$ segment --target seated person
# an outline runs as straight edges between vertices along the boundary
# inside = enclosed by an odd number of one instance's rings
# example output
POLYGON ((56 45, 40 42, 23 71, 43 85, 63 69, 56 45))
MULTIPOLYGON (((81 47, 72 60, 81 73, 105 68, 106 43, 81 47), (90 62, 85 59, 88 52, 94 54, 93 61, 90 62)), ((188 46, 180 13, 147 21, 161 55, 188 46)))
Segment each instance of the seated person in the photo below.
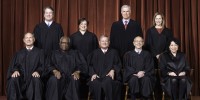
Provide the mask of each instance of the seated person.
POLYGON ((8 69, 8 73, 7 90, 7 100, 27 100, 25 99, 32 100, 44 100, 42 99, 43 91, 43 84, 41 80, 41 75, 43 70, 44 60, 44 56, 42 51, 36 47, 33 46, 35 39, 33 34, 31 33, 26 33, 24 36, 23 41, 25 44, 25 48, 21 49, 20 51, 16 53, 8 69))
POLYGON ((45 94, 46 100, 80 100, 79 95, 79 81, 80 75, 79 75, 81 71, 86 71, 87 64, 82 54, 77 51, 69 49, 69 38, 67 37, 61 37, 60 42, 60 49, 53 52, 49 61, 48 67, 46 71, 48 74, 49 79, 48 79, 46 87, 46 96, 45 94))
POLYGON ((89 70, 89 74, 91 78, 91 79, 88 83, 90 92, 93 94, 94 94, 95 100, 101 100, 104 98, 101 98, 101 89, 104 92, 106 100, 114 100, 113 97, 113 88, 117 88, 113 84, 114 80, 116 80, 120 79, 120 77, 119 73, 121 69, 121 64, 119 56, 117 51, 113 49, 109 48, 109 44, 110 44, 108 36, 102 35, 99 39, 99 48, 95 50, 89 55, 87 60, 88 62, 89 70))
POLYGON ((186 59, 185 54, 178 51, 180 43, 177 39, 173 38, 174 39, 171 39, 168 48, 169 46, 169 48, 168 52, 163 53, 160 57, 160 65, 161 75, 164 91, 170 96, 172 100, 187 100, 187 93, 188 95, 191 89, 191 81, 187 75, 186 77, 186 73, 190 70, 190 68, 188 64, 186 59))
POLYGON ((148 51, 143 50, 142 47, 144 44, 143 38, 139 36, 138 36, 133 39, 133 44, 135 47, 135 49, 127 52, 124 56, 124 82, 127 82, 130 89, 131 96, 132 100, 134 100, 136 99, 136 95, 139 94, 145 99, 148 99, 151 94, 153 90, 153 85, 155 81, 154 72, 154 68, 153 59, 151 55, 148 51))

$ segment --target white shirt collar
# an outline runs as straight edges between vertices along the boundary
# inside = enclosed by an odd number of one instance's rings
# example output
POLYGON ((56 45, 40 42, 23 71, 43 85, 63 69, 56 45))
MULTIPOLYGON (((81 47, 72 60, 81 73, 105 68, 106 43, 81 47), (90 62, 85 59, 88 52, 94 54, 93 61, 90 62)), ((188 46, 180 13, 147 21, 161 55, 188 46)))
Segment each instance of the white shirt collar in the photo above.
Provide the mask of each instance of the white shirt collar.
POLYGON ((142 50, 143 49, 139 49, 135 48, 135 52, 139 53, 140 54, 142 50))
POLYGON ((29 48, 26 46, 27 51, 28 49, 31 50, 32 50, 34 46, 33 46, 29 48))
POLYGON ((51 25, 53 21, 46 21, 45 19, 45 23, 50 26, 51 25))
POLYGON ((101 49, 103 53, 107 52, 108 48, 105 49, 101 48, 101 49))

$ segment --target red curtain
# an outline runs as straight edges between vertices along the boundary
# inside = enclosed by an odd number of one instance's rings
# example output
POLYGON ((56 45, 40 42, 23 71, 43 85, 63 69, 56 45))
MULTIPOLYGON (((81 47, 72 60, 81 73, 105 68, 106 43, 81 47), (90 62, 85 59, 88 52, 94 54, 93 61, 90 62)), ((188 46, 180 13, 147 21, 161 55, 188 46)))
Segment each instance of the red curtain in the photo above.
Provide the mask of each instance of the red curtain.
POLYGON ((22 40, 24 32, 32 32, 35 25, 43 20, 43 7, 51 5, 55 10, 55 21, 62 24, 63 29, 65 35, 69 35, 78 30, 77 20, 82 17, 84 17, 88 19, 90 23, 88 29, 93 32, 97 34, 98 37, 101 34, 110 34, 110 29, 113 22, 118 20, 121 18, 120 7, 125 4, 131 5, 131 14, 132 12, 131 18, 137 20, 141 24, 143 31, 144 37, 146 34, 146 30, 152 26, 152 20, 154 13, 158 11, 164 13, 166 20, 166 26, 172 29, 174 36, 181 40, 181 51, 185 52, 188 58, 191 68, 194 68, 194 74, 192 78, 193 82, 193 91, 192 91, 194 95, 200 95, 200 67, 199 69, 200 61, 200 35, 198 35, 200 28, 200 1, 196 0, 0 0, 0 95, 5 95, 7 69, 10 61, 14 53, 24 46, 22 40))

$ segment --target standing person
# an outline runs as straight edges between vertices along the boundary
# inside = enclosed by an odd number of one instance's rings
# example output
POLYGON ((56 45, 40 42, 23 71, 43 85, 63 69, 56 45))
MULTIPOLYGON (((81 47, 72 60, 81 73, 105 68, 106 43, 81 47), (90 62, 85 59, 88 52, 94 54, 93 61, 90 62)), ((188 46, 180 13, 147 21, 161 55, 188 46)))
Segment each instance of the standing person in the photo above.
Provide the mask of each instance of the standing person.
POLYGON ((179 46, 180 44, 179 40, 178 40, 174 38, 170 40, 168 48, 169 48, 168 52, 166 52, 161 55, 160 56, 160 64, 161 76, 163 85, 162 85, 164 90, 171 98, 171 100, 188 100, 188 95, 191 90, 192 84, 191 86, 191 81, 188 76, 187 73, 189 73, 190 68, 187 62, 187 60, 184 53, 177 51, 179 50, 179 46))
POLYGON ((46 89, 46 96, 45 94, 46 100, 80 100, 79 93, 79 84, 80 72, 85 72, 86 70, 87 64, 84 58, 81 53, 80 53, 76 50, 71 50, 69 44, 69 38, 64 36, 62 37, 61 37, 59 45, 60 45, 60 49, 53 52, 50 58, 48 59, 50 62, 47 69, 48 77, 49 78, 47 82, 46 89))
MULTIPOLYGON (((73 49, 77 50, 81 52, 85 58, 86 59, 89 54, 90 53, 94 50, 98 48, 98 41, 96 35, 87 30, 87 28, 89 24, 88 20, 85 18, 80 18, 78 21, 79 30, 71 35, 70 37, 70 41, 72 49, 73 49)), ((79 90, 83 93, 81 93, 81 97, 86 98, 84 97, 88 97, 87 96, 88 91, 87 80, 89 77, 88 73, 82 74, 84 73, 80 73, 82 77, 81 76, 80 82, 81 80, 81 87, 83 87, 79 90)))
POLYGON ((165 52, 166 51, 168 47, 167 48, 167 44, 172 37, 173 39, 173 35, 171 30, 165 26, 165 22, 164 15, 161 13, 157 12, 157 14, 156 12, 153 18, 153 26, 147 30, 147 34, 145 43, 146 49, 148 49, 154 58, 155 67, 158 68, 158 59, 161 53, 165 52))
MULTIPOLYGON (((94 94, 95 100, 103 100, 103 98, 101 98, 101 91, 102 89, 105 94, 106 98, 106 100, 116 100, 120 99, 113 98, 114 96, 117 97, 117 95, 114 95, 114 92, 118 90, 115 88, 119 88, 115 85, 113 85, 115 82, 121 79, 120 73, 121 67, 121 62, 117 51, 113 49, 109 48, 110 40, 109 42, 109 37, 102 35, 99 39, 99 48, 93 51, 88 57, 89 74, 91 78, 88 84, 90 88, 90 92, 94 94)), ((120 95, 122 94, 117 94, 120 95)))
MULTIPOLYGON (((165 22, 164 15, 161 13, 157 13, 159 12, 155 13, 154 17, 153 18, 153 26, 147 30, 147 34, 145 44, 146 49, 150 51, 151 55, 153 56, 155 68, 158 68, 158 61, 160 54, 161 54, 166 51, 168 47, 167 48, 167 44, 172 37, 173 39, 173 35, 171 30, 166 27, 165 26, 165 22)), ((157 79, 156 84, 157 88, 155 89, 156 99, 156 100, 160 100, 162 97, 161 91, 162 91, 160 83, 159 75, 157 73, 157 79)))
POLYGON ((53 22, 54 14, 54 9, 52 7, 48 6, 44 8, 44 21, 36 25, 33 32, 36 39, 35 46, 44 50, 45 58, 45 59, 50 55, 53 50, 55 50, 59 49, 59 40, 63 35, 63 30, 60 24, 59 24, 54 21, 53 22))
POLYGON ((143 44, 144 46, 144 42, 142 38, 143 37, 138 36, 134 39, 133 43, 135 47, 136 48, 128 52, 124 55, 124 82, 127 82, 129 87, 130 87, 131 98, 133 98, 130 100, 136 100, 136 95, 139 94, 145 99, 143 100, 149 100, 150 95, 152 94, 154 85, 153 85, 155 81, 154 72, 154 68, 153 59, 151 55, 148 51, 142 49, 143 44))
POLYGON ((143 36, 141 26, 135 21, 130 18, 131 16, 131 7, 128 5, 123 5, 121 8, 121 13, 123 18, 122 19, 118 21, 113 23, 111 28, 110 37, 110 46, 115 49, 120 53, 120 56, 123 60, 123 56, 127 51, 135 49, 134 48, 134 46, 132 44, 133 39, 137 36, 143 36))
POLYGON ((87 58, 88 54, 92 52, 94 50, 98 48, 98 41, 96 35, 87 30, 87 28, 89 24, 88 20, 85 18, 80 18, 78 21, 79 30, 71 35, 70 37, 70 41, 72 49, 74 49, 78 50, 82 53, 85 58, 87 58))
POLYGON ((25 44, 25 48, 16 53, 8 69, 7 78, 8 82, 7 83, 7 100, 27 100, 25 99, 32 100, 44 100, 42 99, 43 93, 43 84, 40 78, 43 70, 44 62, 43 52, 39 49, 38 48, 33 46, 33 44, 35 40, 34 35, 31 33, 26 33, 24 36, 23 41, 25 44))

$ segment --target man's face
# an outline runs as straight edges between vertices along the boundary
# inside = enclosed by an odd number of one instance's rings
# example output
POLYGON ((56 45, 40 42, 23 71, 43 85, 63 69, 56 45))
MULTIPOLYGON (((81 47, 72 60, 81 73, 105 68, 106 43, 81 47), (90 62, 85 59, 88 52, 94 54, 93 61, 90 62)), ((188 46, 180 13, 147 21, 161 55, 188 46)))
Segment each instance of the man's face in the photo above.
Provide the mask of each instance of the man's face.
POLYGON ((106 49, 107 48, 108 48, 110 43, 108 37, 102 37, 101 39, 100 37, 99 44, 100 48, 106 49))
POLYGON ((79 30, 84 31, 88 30, 87 29, 87 21, 82 21, 79 26, 79 30))
POLYGON ((54 16, 53 11, 50 9, 46 8, 44 13, 44 17, 46 21, 52 21, 54 16))
POLYGON ((35 39, 31 33, 27 33, 24 37, 23 40, 26 46, 33 46, 35 39))
POLYGON ((125 7, 121 9, 121 13, 123 18, 126 19, 130 19, 131 12, 129 8, 127 7, 125 7))
POLYGON ((133 42, 133 46, 134 44, 135 48, 140 49, 142 49, 142 47, 144 44, 144 42, 142 38, 140 37, 136 37, 133 42))
POLYGON ((60 46, 61 50, 65 51, 69 49, 69 42, 67 38, 63 38, 60 42, 60 46))

